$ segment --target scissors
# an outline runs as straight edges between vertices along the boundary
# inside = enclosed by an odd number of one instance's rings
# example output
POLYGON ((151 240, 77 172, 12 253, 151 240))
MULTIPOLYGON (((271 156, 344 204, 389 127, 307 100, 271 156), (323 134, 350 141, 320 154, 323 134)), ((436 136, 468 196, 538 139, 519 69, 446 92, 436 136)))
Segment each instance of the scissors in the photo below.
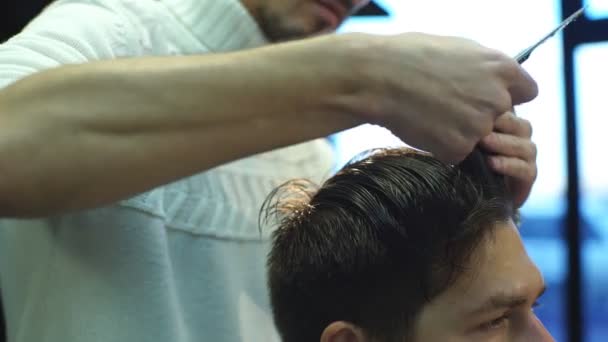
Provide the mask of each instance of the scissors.
POLYGON ((553 30, 534 44, 519 53, 515 56, 515 60, 520 64, 524 63, 530 56, 534 50, 543 44, 548 40, 563 30, 582 15, 584 11, 587 6, 585 6, 580 9, 568 17, 553 30))
MULTIPOLYGON (((497 174, 489 169, 489 167, 485 161, 485 154, 478 145, 472 152, 461 164, 461 166, 468 170, 469 174, 476 176, 479 179, 485 180, 496 186, 499 184, 505 185, 505 177, 497 174), (479 168, 480 164, 483 167, 479 168)), ((562 22, 558 26, 545 36, 535 43, 522 51, 513 58, 520 64, 523 64, 537 48, 543 44, 548 40, 563 30, 583 14, 586 7, 585 5, 584 7, 575 12, 562 22)))

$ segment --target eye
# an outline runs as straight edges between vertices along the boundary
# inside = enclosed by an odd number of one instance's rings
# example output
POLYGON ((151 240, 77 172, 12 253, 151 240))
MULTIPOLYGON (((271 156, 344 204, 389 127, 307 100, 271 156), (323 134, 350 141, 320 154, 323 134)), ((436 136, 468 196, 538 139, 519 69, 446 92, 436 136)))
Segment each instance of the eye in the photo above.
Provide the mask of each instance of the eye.
POLYGON ((491 320, 482 324, 480 327, 481 330, 485 330, 487 331, 491 330, 495 330, 503 328, 507 324, 510 317, 510 313, 505 313, 505 314, 497 318, 491 320))
POLYGON ((537 308, 542 307, 542 303, 541 302, 537 300, 532 306, 532 311, 534 312, 537 308))

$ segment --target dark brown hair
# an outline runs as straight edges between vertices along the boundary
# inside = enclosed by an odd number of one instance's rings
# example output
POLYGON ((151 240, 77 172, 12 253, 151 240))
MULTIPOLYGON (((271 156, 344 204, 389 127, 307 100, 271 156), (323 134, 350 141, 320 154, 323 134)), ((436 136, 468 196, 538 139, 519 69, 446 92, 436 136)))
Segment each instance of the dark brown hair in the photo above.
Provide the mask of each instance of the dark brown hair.
POLYGON ((513 216, 513 209, 501 178, 489 172, 482 159, 473 156, 459 166, 446 165, 426 154, 403 148, 376 151, 349 164, 318 188, 308 181, 296 180, 279 187, 269 197, 263 208, 265 223, 277 217, 278 228, 273 235, 273 246, 268 258, 269 287, 275 322, 284 342, 318 342, 323 329, 334 321, 348 321, 360 327, 372 338, 379 341, 403 341, 411 332, 411 323, 422 307, 457 279, 472 252, 498 221, 505 221, 513 216))

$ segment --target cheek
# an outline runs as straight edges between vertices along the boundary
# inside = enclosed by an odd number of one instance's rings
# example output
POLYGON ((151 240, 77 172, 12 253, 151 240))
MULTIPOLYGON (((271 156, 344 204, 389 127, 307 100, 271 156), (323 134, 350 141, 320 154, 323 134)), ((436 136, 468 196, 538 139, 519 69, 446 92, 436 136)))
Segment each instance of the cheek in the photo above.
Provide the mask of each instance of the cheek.
POLYGON ((466 336, 462 334, 457 333, 443 332, 438 331, 443 329, 438 325, 433 333, 432 331, 428 336, 419 336, 419 338, 414 339, 413 342, 509 342, 498 336, 466 336))
POLYGON ((314 5, 314 1, 310 0, 287 0, 275 2, 273 7, 275 12, 280 13, 284 16, 291 17, 299 16, 300 15, 307 10, 310 11, 310 7, 314 5))
POLYGON ((464 337, 457 340, 458 342, 462 341, 473 342, 513 342, 513 338, 510 338, 507 328, 503 329, 498 329, 494 331, 483 331, 485 332, 479 331, 471 332, 464 335, 464 337))
POLYGON ((321 29, 328 25, 319 14, 319 8, 313 1, 306 1, 304 2, 300 2, 290 7, 284 9, 285 11, 282 18, 283 26, 292 28, 296 31, 301 31, 310 34, 321 29))
POLYGON ((417 322, 414 326, 415 332, 412 342, 472 342, 470 336, 465 336, 451 329, 448 323, 443 320, 441 316, 437 316, 425 314, 422 319, 417 322))
POLYGON ((317 5, 312 1, 305 1, 299 2, 294 4, 287 9, 287 14, 294 20, 305 21, 309 21, 314 18, 317 10, 317 5))

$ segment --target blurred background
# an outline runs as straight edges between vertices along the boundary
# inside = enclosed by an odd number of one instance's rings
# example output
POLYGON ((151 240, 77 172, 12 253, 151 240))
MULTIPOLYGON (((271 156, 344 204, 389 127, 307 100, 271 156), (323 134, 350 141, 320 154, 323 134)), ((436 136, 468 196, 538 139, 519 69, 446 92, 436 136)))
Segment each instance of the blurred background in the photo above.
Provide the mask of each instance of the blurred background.
MULTIPOLYGON (((531 103, 516 108, 518 114, 530 120, 534 127, 534 140, 538 146, 539 176, 531 197, 522 211, 523 221, 521 231, 531 256, 543 271, 548 289, 537 312, 557 341, 582 342, 608 342, 608 158, 604 150, 607 145, 604 135, 608 122, 608 73, 608 0, 511 0, 507 1, 469 0, 452 1, 446 0, 377 0, 347 22, 340 32, 363 32, 386 34, 414 31, 467 37, 514 55, 550 31, 563 19, 584 5, 588 5, 585 16, 569 27, 566 31, 539 48, 525 64, 526 68, 539 83, 540 96, 531 103)), ((338 152, 337 168, 358 153, 373 147, 403 145, 383 128, 367 125, 330 137, 338 152)), ((46 0, 4 0, 0 14, 0 41, 4 41, 17 32, 50 1, 46 0)))

